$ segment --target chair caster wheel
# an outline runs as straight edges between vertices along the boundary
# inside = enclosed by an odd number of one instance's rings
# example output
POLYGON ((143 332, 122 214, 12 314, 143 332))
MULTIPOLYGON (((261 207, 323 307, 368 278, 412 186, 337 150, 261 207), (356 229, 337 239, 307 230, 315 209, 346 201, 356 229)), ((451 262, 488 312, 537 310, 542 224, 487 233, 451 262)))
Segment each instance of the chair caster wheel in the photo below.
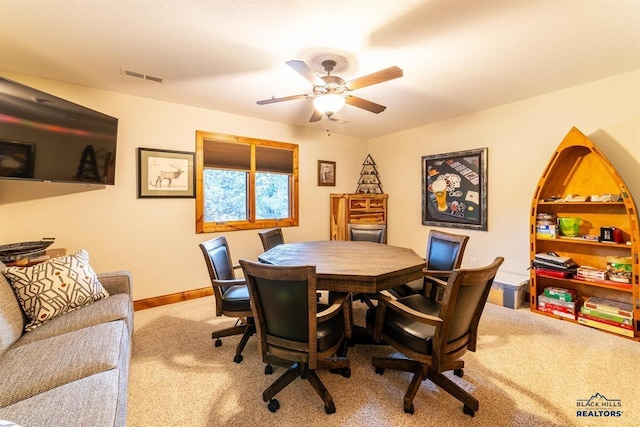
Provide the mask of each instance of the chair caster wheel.
POLYGON ((265 375, 271 375, 273 373, 273 369, 272 365, 269 364, 265 366, 265 375))
POLYGON ((475 413, 475 411, 467 406, 465 405, 464 404, 463 411, 464 413, 472 417, 474 417, 475 413))
POLYGON ((384 368, 376 367, 375 369, 375 373, 379 375, 383 375, 384 371, 384 368))
POLYGON ((404 408, 404 412, 407 413, 412 414, 413 416, 415 408, 413 402, 408 408, 406 407, 404 408))
POLYGON ((222 346, 222 341, 220 339, 216 339, 215 343, 214 344, 215 347, 219 347, 222 346))
POLYGON ((271 399, 268 404, 267 406, 269 410, 273 413, 275 413, 280 407, 279 401, 276 399, 271 399))
POLYGON ((241 363, 243 359, 243 356, 241 355, 235 355, 233 361, 236 363, 241 363))
POLYGON ((458 377, 462 378, 464 374, 464 371, 461 367, 460 369, 456 369, 453 371, 454 375, 458 376, 458 377))
POLYGON ((351 372, 350 368, 343 368, 342 371, 341 375, 345 378, 350 378, 351 374, 351 372))
POLYGON ((334 403, 332 401, 329 405, 325 405, 325 413, 328 414, 332 414, 336 412, 336 408, 334 403))

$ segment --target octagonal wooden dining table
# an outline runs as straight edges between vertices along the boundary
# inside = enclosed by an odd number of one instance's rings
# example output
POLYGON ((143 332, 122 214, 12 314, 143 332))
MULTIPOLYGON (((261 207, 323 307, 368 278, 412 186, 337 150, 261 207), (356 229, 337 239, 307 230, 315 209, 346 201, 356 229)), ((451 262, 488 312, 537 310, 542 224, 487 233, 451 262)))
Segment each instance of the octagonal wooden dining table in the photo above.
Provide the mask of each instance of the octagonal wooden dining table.
POLYGON ((423 277, 423 269, 426 265, 425 260, 411 249, 365 241, 345 241, 332 240, 328 241, 315 241, 281 244, 260 255, 258 259, 262 262, 277 265, 289 266, 294 265, 316 265, 317 289, 345 292, 373 294, 423 277))

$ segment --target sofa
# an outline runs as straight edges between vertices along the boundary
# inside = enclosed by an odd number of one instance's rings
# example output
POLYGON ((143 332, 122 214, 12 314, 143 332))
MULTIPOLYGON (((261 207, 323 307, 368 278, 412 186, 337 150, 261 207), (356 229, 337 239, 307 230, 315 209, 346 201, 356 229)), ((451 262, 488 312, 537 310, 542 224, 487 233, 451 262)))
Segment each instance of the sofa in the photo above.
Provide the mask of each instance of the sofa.
POLYGON ((30 322, 18 293, 8 278, 10 270, 0 262, 0 355, 0 425, 18 425, 23 427, 106 426, 126 426, 128 383, 133 325, 132 277, 127 270, 94 275, 108 294, 101 298, 49 319, 32 330, 24 331, 30 322))

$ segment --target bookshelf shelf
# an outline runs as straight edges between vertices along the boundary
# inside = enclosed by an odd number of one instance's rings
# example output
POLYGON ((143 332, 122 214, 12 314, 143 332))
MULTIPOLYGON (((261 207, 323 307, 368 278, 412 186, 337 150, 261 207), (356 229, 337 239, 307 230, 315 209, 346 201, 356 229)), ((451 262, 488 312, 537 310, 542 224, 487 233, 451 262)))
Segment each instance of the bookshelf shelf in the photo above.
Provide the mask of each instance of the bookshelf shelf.
MULTIPOLYGON (((559 287, 577 291, 579 306, 592 296, 631 305, 633 314, 633 333, 618 334, 640 342, 640 295, 638 255, 640 245, 639 240, 637 208, 626 186, 616 170, 590 139, 573 127, 553 154, 537 185, 532 202, 530 215, 530 260, 533 261, 536 254, 554 252, 562 256, 572 258, 578 265, 606 269, 608 256, 630 258, 632 264, 631 283, 626 284, 608 280, 579 280, 572 277, 557 277, 538 272, 533 267, 530 271, 530 308, 533 312, 576 323, 593 324, 592 322, 569 318, 564 314, 549 313, 538 307, 538 298, 547 287, 559 287), (600 236, 601 227, 613 227, 622 231, 623 243, 610 243, 573 237, 540 238, 536 231, 538 214, 546 214, 557 217, 577 217, 581 219, 578 235, 600 236), (587 196, 605 194, 620 195, 622 200, 614 202, 590 201, 551 201, 572 195, 587 196)), ((548 309, 543 303, 541 308, 548 309)))

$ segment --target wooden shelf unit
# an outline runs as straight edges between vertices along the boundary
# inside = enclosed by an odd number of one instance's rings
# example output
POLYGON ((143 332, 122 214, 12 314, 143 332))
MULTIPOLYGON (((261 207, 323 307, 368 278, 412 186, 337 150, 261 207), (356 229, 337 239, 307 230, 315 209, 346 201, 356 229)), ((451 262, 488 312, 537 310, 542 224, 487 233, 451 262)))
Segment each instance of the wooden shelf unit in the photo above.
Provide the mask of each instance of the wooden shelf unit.
POLYGON ((632 261, 632 281, 629 285, 610 281, 587 281, 537 275, 535 269, 530 269, 530 309, 534 312, 564 320, 573 321, 538 309, 537 299, 546 287, 553 286, 576 290, 581 303, 589 297, 594 296, 632 304, 634 316, 634 339, 640 342, 640 296, 638 259, 639 243, 637 210, 631 194, 613 166, 593 143, 574 126, 553 154, 535 190, 530 213, 530 262, 539 253, 555 252, 563 256, 571 257, 579 265, 605 269, 607 256, 631 257, 632 261), (536 232, 536 220, 539 213, 554 214, 558 217, 578 217, 582 219, 578 235, 600 235, 600 227, 613 226, 623 231, 624 243, 610 243, 559 237, 554 239, 538 238, 536 232), (566 197, 570 193, 584 196, 610 194, 623 196, 621 202, 602 202, 546 201, 554 197, 566 197))
POLYGON ((348 240, 347 229, 347 224, 387 224, 387 194, 368 194, 356 193, 352 194, 342 193, 334 193, 330 195, 330 240, 348 240))

